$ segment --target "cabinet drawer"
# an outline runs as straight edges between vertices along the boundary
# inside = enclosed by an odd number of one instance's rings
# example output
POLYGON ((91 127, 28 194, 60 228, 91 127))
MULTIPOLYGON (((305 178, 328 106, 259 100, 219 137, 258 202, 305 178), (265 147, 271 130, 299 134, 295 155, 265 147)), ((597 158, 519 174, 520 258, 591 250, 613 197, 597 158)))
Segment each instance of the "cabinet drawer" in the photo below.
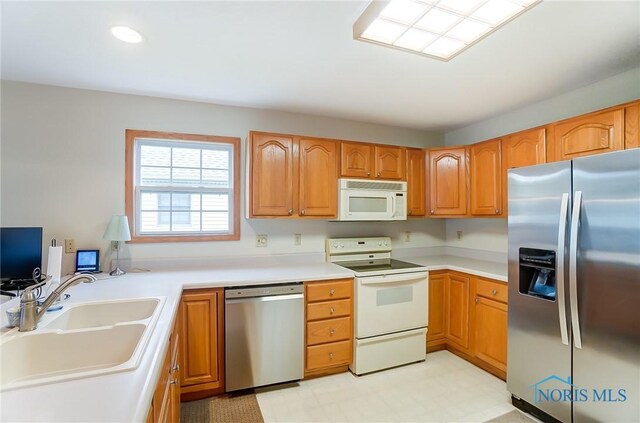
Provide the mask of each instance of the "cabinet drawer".
POLYGON ((496 300, 505 303, 507 302, 508 292, 508 288, 506 284, 491 281, 483 279, 477 279, 476 290, 477 295, 496 300))
POLYGON ((350 298, 352 294, 352 280, 348 279, 343 280, 322 282, 314 282, 308 284, 306 294, 308 302, 320 301, 345 298, 350 298))
POLYGON ((350 340, 327 344, 307 347, 307 369, 310 370, 341 365, 350 364, 352 355, 352 345, 350 340))
POLYGON ((338 317, 349 316, 351 313, 351 299, 344 299, 342 300, 330 301, 307 304, 307 320, 310 321, 338 317))
POLYGON ((351 335, 351 317, 346 317, 342 318, 339 318, 307 323, 307 345, 313 345, 350 339, 351 335))

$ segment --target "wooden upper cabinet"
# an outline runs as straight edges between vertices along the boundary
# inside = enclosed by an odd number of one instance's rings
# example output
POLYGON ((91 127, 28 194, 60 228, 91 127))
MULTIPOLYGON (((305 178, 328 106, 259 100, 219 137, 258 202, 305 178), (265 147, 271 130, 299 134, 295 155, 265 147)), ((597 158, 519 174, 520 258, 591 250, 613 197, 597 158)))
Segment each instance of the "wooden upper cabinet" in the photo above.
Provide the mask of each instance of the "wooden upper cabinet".
POLYGON ((551 134, 547 154, 547 162, 573 159, 573 158, 621 150, 623 146, 624 118, 624 109, 621 108, 587 115, 564 121, 551 125, 551 134))
POLYGON ((182 393, 191 392, 198 389, 190 389, 190 385, 202 385, 206 389, 224 388, 224 363, 223 359, 224 353, 223 339, 224 317, 223 309, 224 293, 223 289, 200 289, 185 292, 182 297, 181 309, 182 313, 181 319, 182 329, 181 334, 180 373, 182 393))
POLYGON ((363 178, 370 178, 374 169, 373 156, 373 145, 364 143, 340 142, 340 152, 341 168, 340 175, 344 177, 363 178))
POLYGON ((337 142, 331 140, 309 139, 302 138, 299 142, 300 167, 299 172, 299 216, 326 217, 332 218, 337 216, 338 174, 337 142))
POLYGON ((462 349, 469 349, 469 301, 470 277, 450 272, 446 280, 446 318, 446 338, 462 349))
POLYGON ((407 148, 406 153, 407 181, 407 211, 408 215, 413 217, 418 216, 424 216, 426 213, 426 186, 425 163, 425 151, 419 149, 407 148))
POLYGON ((497 216, 501 214, 502 206, 502 184, 501 143, 501 139, 497 139, 474 144, 469 148, 470 180, 470 211, 472 215, 492 215, 497 216))
POLYGON ((375 177, 379 179, 383 179, 400 180, 405 178, 405 147, 394 147, 392 146, 374 145, 375 167, 375 177))
POLYGON ((503 154, 503 163, 505 171, 509 169, 534 165, 545 163, 545 147, 546 131, 544 127, 531 130, 524 131, 509 136, 504 139, 502 148, 503 154))
POLYGON ((250 190, 251 208, 250 217, 271 216, 288 216, 293 214, 294 208, 293 188, 294 184, 294 141, 293 137, 259 133, 251 133, 251 176, 250 190))
POLYGON ((467 178, 466 149, 463 147, 436 149, 429 151, 429 180, 430 214, 435 216, 460 215, 465 215, 467 212, 467 178))
POLYGON ((624 143, 624 149, 639 148, 640 146, 640 101, 625 108, 625 120, 624 143))

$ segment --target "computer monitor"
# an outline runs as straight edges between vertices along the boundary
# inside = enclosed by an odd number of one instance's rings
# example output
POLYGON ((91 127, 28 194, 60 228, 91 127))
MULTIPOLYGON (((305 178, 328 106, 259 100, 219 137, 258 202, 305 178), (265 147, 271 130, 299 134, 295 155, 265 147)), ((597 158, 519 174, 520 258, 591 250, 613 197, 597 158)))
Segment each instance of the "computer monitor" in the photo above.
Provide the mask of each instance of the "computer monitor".
POLYGON ((7 281, 21 279, 32 279, 33 272, 36 267, 41 268, 42 264, 42 246, 43 228, 39 227, 4 227, 0 229, 0 280, 7 281))

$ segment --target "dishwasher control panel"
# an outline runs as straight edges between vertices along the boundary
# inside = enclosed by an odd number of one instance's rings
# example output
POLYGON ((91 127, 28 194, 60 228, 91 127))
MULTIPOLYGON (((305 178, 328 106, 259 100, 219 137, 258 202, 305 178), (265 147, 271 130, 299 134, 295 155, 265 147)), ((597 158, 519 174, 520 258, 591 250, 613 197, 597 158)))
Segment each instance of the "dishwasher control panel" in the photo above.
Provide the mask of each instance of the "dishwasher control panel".
POLYGON ((240 298, 265 297, 294 294, 302 294, 304 291, 304 286, 302 282, 295 282, 293 283, 274 284, 266 285, 250 285, 239 287, 231 287, 225 288, 225 299, 240 298))

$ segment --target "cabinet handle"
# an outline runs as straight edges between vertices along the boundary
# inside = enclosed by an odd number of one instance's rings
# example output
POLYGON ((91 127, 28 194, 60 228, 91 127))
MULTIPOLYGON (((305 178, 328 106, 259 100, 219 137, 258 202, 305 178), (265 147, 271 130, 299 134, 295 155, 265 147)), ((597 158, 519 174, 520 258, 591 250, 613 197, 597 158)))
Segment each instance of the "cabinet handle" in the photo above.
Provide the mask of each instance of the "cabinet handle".
POLYGON ((334 356, 332 352, 330 352, 329 355, 329 359, 332 360, 333 360, 334 356))
POLYGON ((479 298, 477 297, 476 296, 475 301, 476 304, 479 303, 479 298))
POLYGON ((335 290, 334 289, 330 289, 329 293, 331 296, 335 294, 335 290))
POLYGON ((494 289, 490 292, 492 292, 492 295, 495 295, 493 296, 497 295, 497 291, 498 290, 494 289))
POLYGON ((377 175, 377 177, 380 177, 381 176, 381 172, 378 172, 377 175))
POLYGON ((371 176, 371 172, 367 172, 367 177, 371 176))
POLYGON ((496 214, 499 214, 500 212, 499 208, 498 210, 497 208, 495 211, 496 214))
POLYGON ((291 215, 293 214, 293 210, 291 209, 289 209, 288 214, 291 215))
POLYGON ((412 214, 412 210, 409 210, 408 213, 410 216, 412 214))
POLYGON ((330 309, 330 314, 334 314, 335 310, 332 306, 330 309))
POLYGON ((434 210, 432 208, 430 211, 431 214, 434 214, 434 210))
POLYGON ((331 328, 329 331, 330 335, 334 335, 336 331, 334 331, 336 330, 331 328))
POLYGON ((303 210, 305 209, 301 210, 300 214, 303 215, 305 215, 305 210, 303 210))
POLYGON ((177 365, 173 367, 172 371, 175 372, 179 371, 180 368, 178 363, 177 365))
POLYGON ((170 384, 175 385, 177 385, 178 381, 178 379, 175 379, 171 381, 170 384))

